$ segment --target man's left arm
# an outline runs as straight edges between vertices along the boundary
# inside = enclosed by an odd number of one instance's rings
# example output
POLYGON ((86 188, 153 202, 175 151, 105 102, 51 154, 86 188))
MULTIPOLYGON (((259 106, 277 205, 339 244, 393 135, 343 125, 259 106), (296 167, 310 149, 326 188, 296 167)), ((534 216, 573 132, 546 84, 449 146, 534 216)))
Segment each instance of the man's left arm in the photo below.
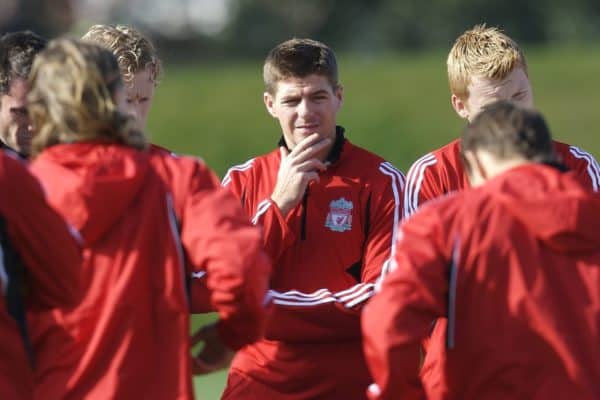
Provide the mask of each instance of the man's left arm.
POLYGON ((600 191, 600 166, 593 155, 578 147, 574 146, 569 146, 569 153, 565 156, 563 161, 567 167, 571 170, 589 186, 592 190, 596 192, 600 191))
POLYGON ((362 297, 357 299, 361 302, 356 301, 352 308, 360 310, 366 301, 373 295, 375 287, 378 283, 388 272, 393 262, 394 250, 398 228, 401 219, 405 179, 403 173, 395 168, 391 164, 384 162, 379 167, 379 173, 386 179, 378 181, 384 182, 378 186, 374 185, 371 193, 369 226, 363 250, 363 258, 361 276, 361 283, 370 289, 362 297))

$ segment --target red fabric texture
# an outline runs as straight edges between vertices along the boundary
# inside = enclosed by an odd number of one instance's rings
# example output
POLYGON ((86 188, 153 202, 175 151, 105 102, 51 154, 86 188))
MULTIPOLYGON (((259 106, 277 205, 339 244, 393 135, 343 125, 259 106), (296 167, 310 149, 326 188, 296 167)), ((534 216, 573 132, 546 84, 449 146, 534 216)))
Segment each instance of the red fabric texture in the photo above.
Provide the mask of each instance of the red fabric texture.
POLYGON ((77 307, 32 316, 36 344, 47 351, 38 361, 36 397, 46 399, 104 399, 108 398, 191 399, 193 395, 189 357, 189 300, 187 283, 193 272, 206 272, 206 286, 210 292, 206 298, 212 304, 201 307, 216 309, 220 316, 224 341, 236 349, 262 333, 263 303, 269 267, 267 256, 261 252, 260 232, 247 221, 234 197, 218 187, 213 173, 195 159, 175 156, 158 148, 143 152, 124 146, 94 143, 80 143, 54 146, 44 151, 32 164, 32 169, 47 190, 50 203, 74 226, 82 233, 85 245, 82 269, 85 297, 77 307))
POLYGON ((600 395, 600 323, 600 238, 596 232, 600 221, 600 196, 590 191, 573 172, 563 173, 552 167, 530 164, 512 169, 477 189, 460 192, 424 206, 402 225, 396 253, 397 268, 385 278, 381 290, 365 308, 362 321, 367 359, 379 389, 370 391, 372 399, 420 398, 441 399, 597 399, 600 395), (436 326, 427 355, 432 367, 419 379, 419 343, 430 334, 431 321, 443 317, 447 324, 436 326))

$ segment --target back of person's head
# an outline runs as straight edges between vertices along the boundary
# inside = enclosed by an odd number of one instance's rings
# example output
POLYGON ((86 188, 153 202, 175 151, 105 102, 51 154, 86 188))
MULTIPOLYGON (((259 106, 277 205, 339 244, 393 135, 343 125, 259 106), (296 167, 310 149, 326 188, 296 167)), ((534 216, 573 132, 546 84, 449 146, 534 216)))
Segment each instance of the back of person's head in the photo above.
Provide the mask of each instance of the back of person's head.
POLYGON ((162 70, 161 62, 154 46, 150 40, 139 31, 132 27, 121 25, 93 25, 82 38, 83 41, 94 43, 105 47, 111 51, 117 59, 121 72, 126 83, 130 83, 133 79, 134 75, 150 67, 152 81, 157 83, 162 70))
POLYGON ((448 79, 451 92, 463 100, 469 97, 468 86, 473 76, 497 80, 504 80, 515 68, 522 67, 527 74, 527 66, 525 56, 517 43, 496 27, 487 27, 483 24, 475 26, 458 37, 449 53, 447 61, 448 79))
POLYGON ((557 159, 550 131, 542 115, 537 111, 518 106, 509 101, 503 100, 488 105, 464 128, 461 143, 461 153, 484 151, 494 156, 498 161, 517 159, 533 162, 540 162, 555 163, 557 159))
POLYGON ((50 42, 47 48, 36 57, 31 73, 29 83, 31 88, 28 95, 29 111, 37 132, 33 142, 33 151, 35 155, 45 148, 56 144, 92 140, 98 140, 125 144, 141 149, 147 147, 147 141, 142 133, 131 128, 131 119, 119 111, 115 102, 115 96, 118 90, 123 90, 123 84, 116 59, 110 51, 101 46, 70 39, 57 39, 50 42))
POLYGON ((0 39, 0 94, 6 94, 10 91, 11 80, 16 78, 20 79, 27 80, 33 63, 34 57, 47 46, 47 40, 36 34, 30 31, 18 31, 5 34, 0 39))
POLYGON ((263 71, 263 76, 266 89, 270 94, 275 94, 278 82, 290 78, 303 78, 313 74, 320 75, 326 77, 333 88, 338 87, 338 71, 336 58, 332 49, 323 43, 310 39, 299 39, 295 38, 279 44, 269 52, 265 61, 263 71))

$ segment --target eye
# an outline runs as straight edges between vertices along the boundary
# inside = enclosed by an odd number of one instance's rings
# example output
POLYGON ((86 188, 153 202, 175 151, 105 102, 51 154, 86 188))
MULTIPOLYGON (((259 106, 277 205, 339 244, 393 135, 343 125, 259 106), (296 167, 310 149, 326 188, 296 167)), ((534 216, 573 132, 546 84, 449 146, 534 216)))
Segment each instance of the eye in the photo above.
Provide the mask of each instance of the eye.
POLYGON ((15 117, 26 117, 28 116, 28 112, 26 108, 22 107, 18 108, 11 108, 10 111, 15 117))

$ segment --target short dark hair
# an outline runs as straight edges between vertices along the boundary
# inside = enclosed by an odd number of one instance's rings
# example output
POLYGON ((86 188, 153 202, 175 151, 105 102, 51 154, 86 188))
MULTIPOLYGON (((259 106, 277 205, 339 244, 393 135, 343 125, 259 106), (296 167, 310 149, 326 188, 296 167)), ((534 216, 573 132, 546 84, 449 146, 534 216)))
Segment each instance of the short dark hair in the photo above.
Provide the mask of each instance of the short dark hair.
POLYGON ((266 89, 271 94, 275 93, 278 81, 292 77, 296 77, 303 78, 309 75, 314 74, 325 76, 334 88, 338 86, 338 70, 336 58, 332 49, 328 46, 318 41, 310 39, 301 39, 295 38, 279 44, 269 52, 264 64, 263 72, 263 76, 266 89))
POLYGON ((12 79, 17 78, 27 80, 32 66, 35 55, 47 47, 47 40, 31 31, 18 31, 5 34, 0 39, 0 94, 5 94, 9 92, 12 79))
POLYGON ((557 159, 550 131, 541 113, 534 110, 523 108, 509 101, 503 100, 491 104, 483 108, 482 112, 477 115, 473 121, 464 128, 461 143, 461 152, 484 150, 490 153, 500 160, 520 157, 533 162, 540 162, 555 163, 557 159))

